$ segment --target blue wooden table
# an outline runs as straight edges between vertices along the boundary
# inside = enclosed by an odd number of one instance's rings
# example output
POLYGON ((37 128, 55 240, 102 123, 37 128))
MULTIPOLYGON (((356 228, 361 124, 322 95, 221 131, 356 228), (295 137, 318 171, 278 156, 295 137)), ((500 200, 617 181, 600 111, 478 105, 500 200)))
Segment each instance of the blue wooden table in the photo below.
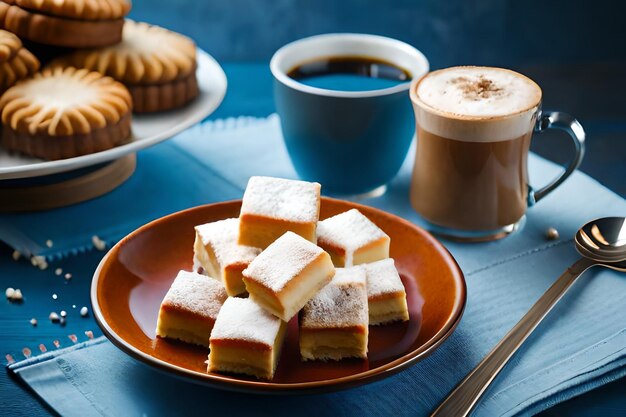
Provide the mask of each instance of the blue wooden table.
MULTIPOLYGON (((83 319, 78 312, 82 306, 89 306, 89 289, 92 272, 104 253, 95 251, 51 263, 47 270, 41 272, 26 261, 13 262, 10 248, 0 245, 0 288, 20 287, 26 299, 22 304, 11 304, 3 298, 0 302, 0 355, 11 354, 17 361, 23 358, 23 347, 38 352, 41 344, 46 350, 55 349, 55 340, 62 347, 72 345, 74 336, 78 341, 86 340, 90 331, 96 338, 101 334, 91 314, 83 319), (53 324, 47 319, 49 312, 67 310, 68 316, 66 325, 53 324), (72 274, 70 281, 54 274, 56 267, 72 274), (28 321, 33 317, 39 318, 36 328, 28 321)), ((626 140, 621 140, 626 133, 626 109, 623 103, 624 84, 617 86, 609 99, 596 88, 599 82, 610 82, 606 74, 623 79, 623 69, 602 66, 592 70, 604 74, 604 81, 586 77, 587 71, 581 71, 578 75, 560 71, 558 67, 529 67, 520 69, 534 78, 543 86, 546 97, 545 107, 564 109, 579 117, 588 130, 588 155, 582 169, 626 198, 626 140)), ((229 90, 223 104, 210 119, 243 115, 266 116, 274 111, 271 89, 271 77, 266 63, 234 63, 224 65, 229 81, 229 90)), ((626 416, 626 380, 622 379, 548 410, 541 415, 547 416, 626 416)), ((0 375, 0 415, 34 416, 47 415, 51 412, 5 372, 0 375)), ((564 137, 541 137, 532 145, 535 151, 557 161, 566 159, 567 153, 563 148, 567 142, 564 137)))

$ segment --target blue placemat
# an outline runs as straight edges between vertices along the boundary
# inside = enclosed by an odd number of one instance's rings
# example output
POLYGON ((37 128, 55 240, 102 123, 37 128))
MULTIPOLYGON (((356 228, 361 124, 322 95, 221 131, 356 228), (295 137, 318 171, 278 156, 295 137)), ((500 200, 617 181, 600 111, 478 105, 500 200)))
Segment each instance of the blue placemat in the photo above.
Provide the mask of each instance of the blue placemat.
MULTIPOLYGON (((90 412, 107 415, 141 415, 204 414, 212 409, 216 414, 254 415, 379 415, 392 412, 399 415, 426 415, 520 318, 532 304, 577 256, 570 238, 578 226, 591 218, 626 213, 626 202, 584 174, 576 173, 563 187, 530 210, 525 229, 501 242, 467 245, 445 242, 465 272, 468 286, 468 302, 465 316, 454 334, 429 358, 392 378, 373 385, 333 394, 291 397, 267 397, 223 392, 170 378, 130 359, 107 342, 91 342, 95 345, 56 353, 13 365, 11 369, 55 409, 65 415, 86 415, 90 412), (543 234, 548 226, 558 227, 563 240, 547 243, 543 234)), ((588 273, 539 328, 494 384, 476 411, 479 416, 531 414, 626 374, 626 316, 622 313, 626 300, 626 278, 612 271, 599 270, 588 273)), ((138 173, 164 171, 168 173, 169 183, 155 190, 133 189, 134 194, 123 193, 121 189, 99 199, 110 204, 99 208, 98 201, 90 202, 90 213, 100 213, 111 205, 126 203, 134 223, 144 222, 167 211, 197 204, 200 199, 219 199, 220 189, 227 189, 224 199, 240 195, 250 175, 295 176, 282 143, 277 117, 265 120, 249 119, 214 122, 192 128, 166 145, 161 145, 141 154, 152 153, 161 164, 157 169, 148 158, 139 164, 138 173), (137 200, 164 201, 153 196, 171 192, 170 187, 184 185, 191 174, 203 176, 190 196, 186 188, 175 192, 177 205, 152 207, 141 212, 132 210, 137 200), (186 162, 173 169, 168 165, 171 154, 182 154, 186 162)), ((410 208, 407 199, 411 160, 410 156, 385 196, 365 202, 395 213, 419 224, 420 220, 410 208)), ((25 215, 18 229, 32 241, 51 238, 52 229, 41 231, 50 215, 40 214, 25 215)), ((86 225, 83 235, 99 234, 113 238, 123 230, 80 222, 89 217, 79 205, 72 209, 73 223, 86 225)), ((530 159, 530 170, 536 183, 546 182, 560 168, 533 155, 530 159)), ((112 225, 127 218, 121 215, 109 219, 112 225)), ((52 214, 63 218, 63 209, 52 214)), ((64 241, 61 232, 54 243, 64 241)))
MULTIPOLYGON (((141 225, 160 217, 192 206, 241 197, 242 193, 240 187, 224 179, 204 161, 204 149, 181 148, 170 141, 138 153, 137 169, 130 179, 113 191, 105 195, 78 205, 35 213, 0 214, 0 239, 26 256, 39 255, 52 259, 93 249, 92 237, 97 236, 110 245, 141 225), (45 245, 48 240, 52 241, 52 248, 45 245)), ((197 142, 213 140, 208 132, 228 134, 236 127, 251 127, 263 119, 243 118, 223 120, 206 124, 201 137, 197 137, 197 142)))

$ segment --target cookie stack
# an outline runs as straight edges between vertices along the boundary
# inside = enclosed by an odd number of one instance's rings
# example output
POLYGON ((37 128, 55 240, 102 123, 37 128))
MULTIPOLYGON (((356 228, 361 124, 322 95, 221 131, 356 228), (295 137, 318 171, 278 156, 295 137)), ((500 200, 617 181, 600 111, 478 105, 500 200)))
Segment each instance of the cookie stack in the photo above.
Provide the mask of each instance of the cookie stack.
POLYGON ((191 39, 159 27, 124 19, 132 7, 128 0, 0 0, 0 119, 2 123, 2 145, 9 150, 44 159, 61 159, 102 151, 129 141, 131 137, 131 112, 144 113, 165 111, 182 107, 198 96, 199 92, 196 76, 196 45, 191 39), (53 60, 39 73, 40 61, 23 46, 23 41, 41 57, 54 56, 53 60))

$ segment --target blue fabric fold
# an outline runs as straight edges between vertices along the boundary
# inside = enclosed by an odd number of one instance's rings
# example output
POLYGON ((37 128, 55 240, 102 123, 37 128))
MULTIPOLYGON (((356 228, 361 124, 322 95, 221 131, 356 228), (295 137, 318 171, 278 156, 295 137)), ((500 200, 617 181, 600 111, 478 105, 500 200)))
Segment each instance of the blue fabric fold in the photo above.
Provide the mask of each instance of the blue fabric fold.
MULTIPOLYGON (((342 392, 318 395, 274 397, 225 392, 166 376, 126 356, 107 341, 98 340, 74 349, 12 365, 10 369, 62 415, 143 415, 203 414, 260 415, 376 415, 387 414, 420 416, 428 414, 522 316, 562 272, 578 258, 571 238, 578 227, 592 218, 626 213, 626 202, 584 174, 577 172, 559 189, 529 210, 524 229, 503 241, 469 245, 444 242, 464 270, 468 288, 468 301, 465 314, 455 333, 430 357, 398 374, 380 382, 342 392), (547 241, 543 235, 548 227, 557 227, 562 237, 560 241, 547 241), (71 404, 82 404, 79 410, 71 404)), ((626 371, 626 278, 618 273, 597 267, 586 273, 549 315, 493 384, 476 410, 475 416, 529 415, 625 375, 626 371)), ((95 225, 81 233, 85 236, 96 234, 116 239, 128 229, 167 212, 197 204, 240 196, 250 175, 270 175, 291 178, 297 177, 284 149, 276 116, 265 119, 241 119, 208 123, 190 129, 169 142, 141 153, 137 177, 142 183, 154 176, 165 181, 157 187, 118 189, 120 193, 104 205, 107 196, 89 203, 91 212, 105 212, 107 207, 125 202, 133 220, 116 219, 111 225, 95 225), (154 208, 147 202, 140 211, 133 208, 136 199, 163 205, 154 208), (171 198, 160 197, 167 192, 171 198)), ((384 196, 362 202, 390 211, 420 225, 421 221, 409 206, 407 197, 412 159, 411 154, 384 196)), ((561 171, 557 166, 532 154, 529 162, 532 182, 540 185, 561 171)), ((35 241, 44 234, 26 221, 41 216, 40 222, 48 218, 42 213, 12 219, 23 236, 35 241)), ((85 208, 81 205, 71 208, 73 217, 80 219, 85 208)), ((51 235, 55 229, 46 229, 47 238, 60 239, 51 235)), ((51 215, 63 219, 63 209, 51 215)), ((68 250, 78 242, 67 242, 68 250)), ((0 226, 8 222, 3 215, 0 226)))

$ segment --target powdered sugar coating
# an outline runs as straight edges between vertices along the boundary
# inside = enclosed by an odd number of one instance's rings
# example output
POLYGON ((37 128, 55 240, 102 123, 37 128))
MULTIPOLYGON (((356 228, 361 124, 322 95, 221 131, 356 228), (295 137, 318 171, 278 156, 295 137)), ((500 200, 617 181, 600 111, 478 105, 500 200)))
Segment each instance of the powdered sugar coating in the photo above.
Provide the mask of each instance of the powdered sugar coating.
POLYGON ((296 234, 289 231, 284 234, 270 245, 255 258, 243 272, 245 278, 252 279, 256 281, 275 292, 280 292, 290 280, 302 272, 304 268, 317 259, 324 251, 316 245, 296 234))
POLYGON ((324 287, 304 306, 300 318, 300 325, 305 328, 337 328, 368 325, 368 305, 366 281, 366 276, 364 268, 358 266, 350 268, 336 268, 336 272, 331 282, 324 287))
POLYGON ((317 222, 319 215, 319 205, 321 185, 317 183, 268 177, 252 176, 249 181, 244 194, 241 210, 241 214, 253 214, 278 219, 301 223, 317 222))
POLYGON ((361 265, 365 270, 367 278, 367 293, 369 298, 383 294, 396 293, 405 293, 405 289, 395 265, 395 261, 391 258, 361 265))
POLYGON ((240 340, 259 343, 269 346, 273 346, 281 324, 281 320, 265 310, 249 298, 245 298, 230 297, 225 302, 218 316, 210 336, 210 340, 240 340))
POLYGON ((196 226, 195 229, 201 239, 204 246, 210 245, 221 268, 223 268, 229 265, 238 264, 249 264, 261 251, 260 249, 237 244, 239 229, 239 221, 236 217, 196 226))
POLYGON ((221 283, 198 273, 181 270, 178 274, 164 298, 162 306, 166 306, 184 310, 201 316, 213 319, 217 317, 222 305, 228 296, 221 283))
POLYGON ((354 252, 359 249, 384 237, 388 237, 381 229, 358 210, 352 209, 326 219, 318 223, 317 230, 318 243, 336 246, 345 249, 346 266, 352 266, 352 261, 354 252))

